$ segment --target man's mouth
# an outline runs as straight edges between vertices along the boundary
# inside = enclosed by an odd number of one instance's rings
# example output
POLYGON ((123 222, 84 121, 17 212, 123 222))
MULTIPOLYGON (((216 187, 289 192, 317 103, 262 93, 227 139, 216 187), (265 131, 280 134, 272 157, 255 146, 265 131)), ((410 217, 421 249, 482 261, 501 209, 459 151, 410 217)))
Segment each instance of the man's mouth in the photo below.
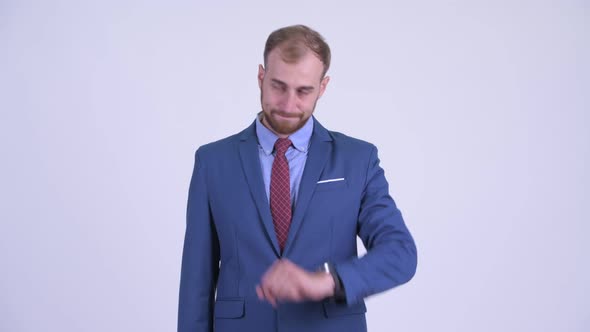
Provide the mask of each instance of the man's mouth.
POLYGON ((297 113, 291 113, 276 111, 275 112, 274 110, 273 115, 278 116, 283 118, 296 119, 300 118, 300 115, 297 113))

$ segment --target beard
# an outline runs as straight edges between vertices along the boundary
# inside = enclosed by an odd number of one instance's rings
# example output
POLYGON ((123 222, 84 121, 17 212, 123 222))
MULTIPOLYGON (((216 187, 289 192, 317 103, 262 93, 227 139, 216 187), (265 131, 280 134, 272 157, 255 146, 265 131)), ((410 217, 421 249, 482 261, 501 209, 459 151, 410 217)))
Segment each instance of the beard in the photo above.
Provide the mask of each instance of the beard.
POLYGON ((263 94, 261 90, 262 123, 269 129, 279 135, 288 136, 294 133, 305 125, 313 113, 317 102, 317 98, 314 102, 312 109, 308 112, 291 113, 275 108, 269 106, 265 108, 263 101, 263 94))
POLYGON ((263 123, 267 124, 272 130, 278 134, 287 136, 292 134, 304 126, 309 117, 304 117, 304 113, 293 114, 289 114, 282 111, 278 110, 271 109, 269 114, 263 110, 263 123))

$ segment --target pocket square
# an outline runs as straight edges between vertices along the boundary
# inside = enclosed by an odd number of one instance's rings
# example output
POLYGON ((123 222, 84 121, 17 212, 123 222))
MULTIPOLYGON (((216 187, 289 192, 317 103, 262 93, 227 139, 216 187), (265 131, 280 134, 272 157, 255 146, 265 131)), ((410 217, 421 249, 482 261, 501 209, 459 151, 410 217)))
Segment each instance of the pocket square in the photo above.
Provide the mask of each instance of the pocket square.
POLYGON ((327 183, 332 182, 343 181, 346 179, 344 178, 333 178, 335 179, 331 179, 321 180, 316 183, 318 184, 327 183))

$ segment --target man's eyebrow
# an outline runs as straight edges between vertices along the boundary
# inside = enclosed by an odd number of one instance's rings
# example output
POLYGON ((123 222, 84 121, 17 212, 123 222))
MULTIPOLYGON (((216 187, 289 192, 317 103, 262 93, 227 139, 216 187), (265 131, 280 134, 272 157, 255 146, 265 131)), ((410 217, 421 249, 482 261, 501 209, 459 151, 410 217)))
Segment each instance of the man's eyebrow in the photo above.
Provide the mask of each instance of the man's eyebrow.
POLYGON ((285 86, 286 88, 287 84, 286 83, 277 79, 274 78, 270 80, 274 83, 280 84, 278 85, 285 86))
POLYGON ((314 89, 314 87, 312 86, 301 86, 303 87, 299 87, 298 90, 300 90, 313 91, 314 89))
MULTIPOLYGON (((284 82, 278 79, 274 78, 271 79, 272 82, 280 85, 284 87, 285 87, 289 86, 284 82)), ((297 87, 297 90, 302 90, 313 91, 315 88, 312 86, 300 86, 302 87, 297 87)))

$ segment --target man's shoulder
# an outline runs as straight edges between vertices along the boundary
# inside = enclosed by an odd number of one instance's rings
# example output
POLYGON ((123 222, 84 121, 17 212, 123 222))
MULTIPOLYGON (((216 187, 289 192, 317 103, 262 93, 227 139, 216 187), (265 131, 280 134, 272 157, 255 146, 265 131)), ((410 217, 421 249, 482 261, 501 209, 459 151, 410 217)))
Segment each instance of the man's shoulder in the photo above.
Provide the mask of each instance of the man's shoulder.
POLYGON ((230 148, 235 145, 235 142, 239 141, 239 134, 235 134, 230 136, 202 145, 198 148, 198 151, 205 154, 218 152, 226 150, 230 148))
POLYGON ((202 145, 197 149, 197 153, 201 155, 210 155, 221 154, 232 151, 236 148, 238 142, 239 142, 249 135, 251 135, 250 131, 252 130, 251 126, 240 132, 224 138, 202 145))
POLYGON ((375 145, 367 141, 354 137, 348 135, 337 131, 328 130, 329 135, 332 137, 334 145, 349 149, 364 151, 376 149, 375 145))

